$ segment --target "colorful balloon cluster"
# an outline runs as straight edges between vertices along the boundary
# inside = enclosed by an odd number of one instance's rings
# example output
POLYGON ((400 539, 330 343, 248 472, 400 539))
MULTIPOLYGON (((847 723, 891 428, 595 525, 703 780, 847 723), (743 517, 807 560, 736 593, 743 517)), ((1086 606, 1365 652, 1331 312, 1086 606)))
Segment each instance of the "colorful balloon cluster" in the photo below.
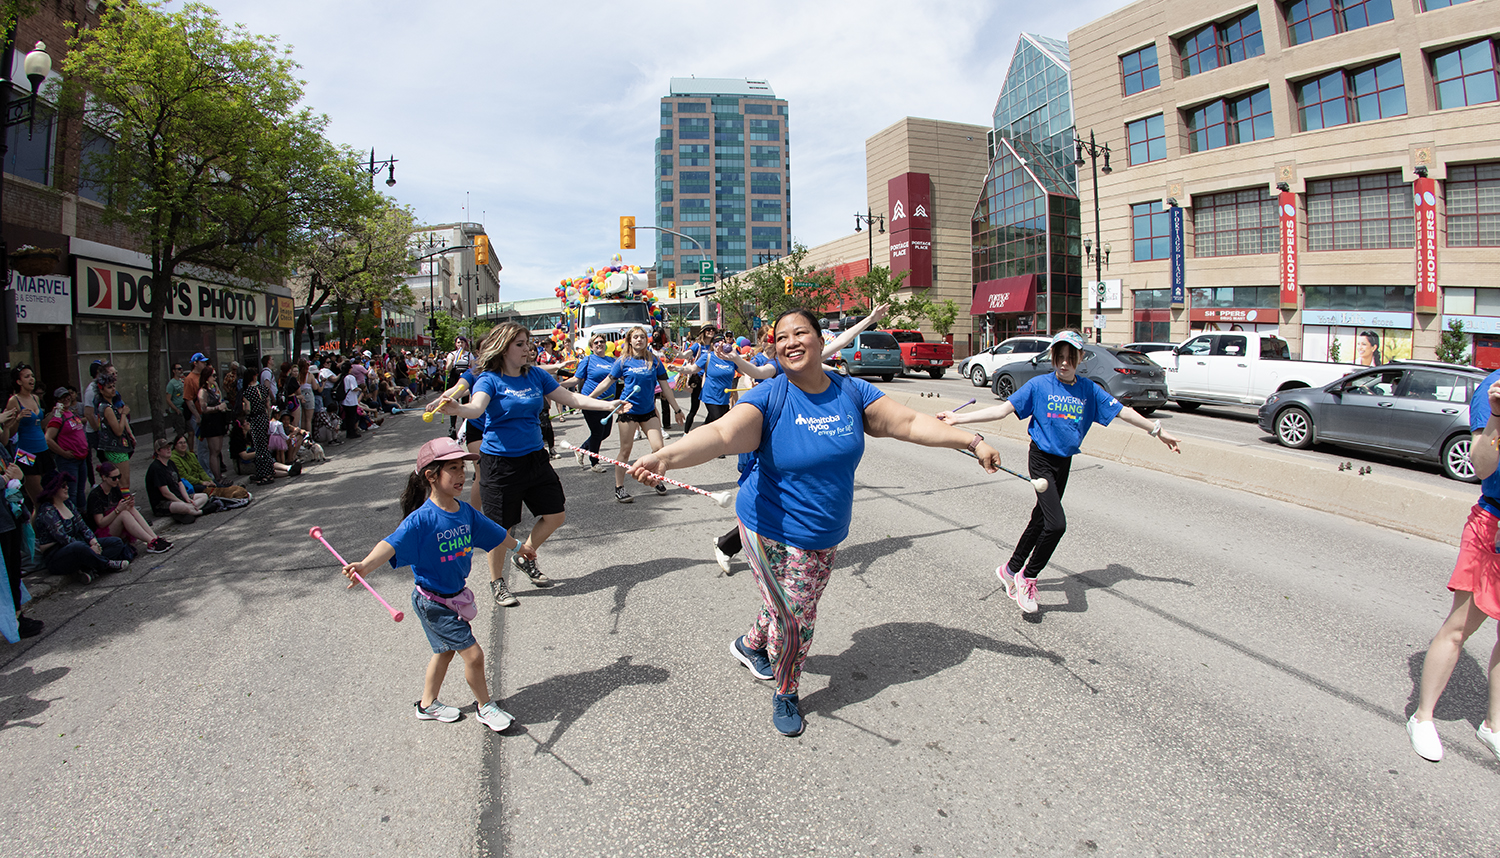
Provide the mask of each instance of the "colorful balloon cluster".
MULTIPOLYGON (((581 306, 591 300, 612 300, 617 296, 606 296, 604 292, 610 275, 621 273, 641 275, 640 266, 624 264, 620 255, 616 253, 610 266, 598 269, 589 269, 583 277, 561 280, 559 286, 555 288, 555 296, 563 302, 566 312, 565 319, 566 327, 560 326, 552 331, 552 340, 558 344, 558 348, 565 351, 571 338, 570 329, 576 329, 581 306)), ((631 300, 643 300, 647 302, 654 328, 662 326, 666 320, 664 309, 658 304, 653 289, 621 297, 627 297, 631 300)), ((620 343, 612 342, 608 348, 609 355, 617 355, 620 343)))

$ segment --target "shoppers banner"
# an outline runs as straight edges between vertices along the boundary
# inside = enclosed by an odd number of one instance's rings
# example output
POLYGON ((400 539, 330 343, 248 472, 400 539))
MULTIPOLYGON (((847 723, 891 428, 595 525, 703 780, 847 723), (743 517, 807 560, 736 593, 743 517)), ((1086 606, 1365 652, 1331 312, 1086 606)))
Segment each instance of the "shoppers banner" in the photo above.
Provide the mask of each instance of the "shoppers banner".
POLYGON ((1288 190, 1278 194, 1280 262, 1280 305, 1282 310, 1297 310, 1299 305, 1298 286, 1298 278, 1296 196, 1288 190))
MULTIPOLYGON (((144 320, 150 318, 150 305, 155 287, 150 272, 115 264, 76 257, 77 309, 78 315, 100 315, 144 320)), ((172 284, 165 314, 168 320, 254 326, 267 326, 275 313, 267 308, 274 305, 277 296, 205 282, 182 279, 172 284)))
POLYGON ((1438 229, 1437 224, 1436 187, 1434 179, 1423 176, 1413 181, 1415 219, 1416 279, 1415 310, 1419 313, 1437 313, 1440 308, 1437 267, 1438 261, 1438 229))
POLYGON ((70 325, 73 321, 72 277, 64 275, 28 276, 12 271, 10 275, 11 288, 16 292, 16 322, 26 324, 47 324, 70 325))
POLYGON ((1183 306, 1186 301, 1185 272, 1185 255, 1184 210, 1175 204, 1169 207, 1170 272, 1171 282, 1171 292, 1170 303, 1174 306, 1183 306))

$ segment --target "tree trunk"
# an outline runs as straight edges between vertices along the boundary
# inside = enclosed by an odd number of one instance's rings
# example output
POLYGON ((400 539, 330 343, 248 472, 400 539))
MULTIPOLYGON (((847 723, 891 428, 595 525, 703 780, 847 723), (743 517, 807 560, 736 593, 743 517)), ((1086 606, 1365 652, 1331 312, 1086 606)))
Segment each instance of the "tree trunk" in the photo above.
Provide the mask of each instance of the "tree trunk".
POLYGON ((152 271, 153 284, 158 284, 152 291, 151 314, 148 324, 147 374, 150 422, 153 441, 166 435, 166 413, 162 403, 166 401, 164 378, 165 309, 170 298, 170 288, 163 289, 158 285, 172 282, 172 272, 152 271))
POLYGON ((347 301, 342 298, 338 298, 335 307, 337 320, 336 324, 338 331, 341 351, 347 354, 351 346, 351 340, 348 329, 348 322, 346 313, 347 301))

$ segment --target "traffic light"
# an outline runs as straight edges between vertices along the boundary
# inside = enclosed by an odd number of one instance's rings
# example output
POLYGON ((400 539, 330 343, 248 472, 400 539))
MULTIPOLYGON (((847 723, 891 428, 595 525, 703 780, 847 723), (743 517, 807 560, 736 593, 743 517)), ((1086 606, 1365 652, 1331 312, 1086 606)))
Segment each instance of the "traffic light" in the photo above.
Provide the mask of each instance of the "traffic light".
POLYGON ((474 256, 476 265, 481 266, 487 265, 489 261, 489 240, 487 235, 477 235, 474 239, 474 256))
POLYGON ((635 218, 632 216, 620 216, 620 249, 633 249, 636 247, 635 226, 635 218))
POLYGON ((669 291, 669 298, 676 299, 677 295, 677 287, 675 281, 668 281, 669 291))
POLYGON ((793 295, 793 290, 794 278, 789 275, 784 277, 784 294, 789 295, 793 295))

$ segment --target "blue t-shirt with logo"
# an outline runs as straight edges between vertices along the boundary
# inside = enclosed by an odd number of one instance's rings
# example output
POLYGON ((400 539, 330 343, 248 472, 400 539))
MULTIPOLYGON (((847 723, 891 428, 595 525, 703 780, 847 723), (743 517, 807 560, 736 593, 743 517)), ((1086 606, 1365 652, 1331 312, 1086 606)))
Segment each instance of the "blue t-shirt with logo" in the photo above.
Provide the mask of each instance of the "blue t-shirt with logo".
POLYGON ((544 396, 559 387, 558 383, 546 370, 532 366, 522 376, 510 376, 489 372, 483 373, 476 383, 475 392, 485 392, 490 398, 485 413, 485 429, 480 451, 494 456, 517 457, 541 450, 544 446, 539 419, 545 405, 544 396))
POLYGON ((621 383, 622 397, 627 395, 629 404, 624 412, 632 415, 647 416, 654 412, 655 391, 659 380, 663 381, 667 379, 667 372, 663 364, 653 355, 649 360, 629 357, 618 358, 609 373, 621 383))
MULTIPOLYGON (((472 393, 478 378, 471 368, 460 375, 460 379, 468 385, 468 391, 472 393)), ((477 418, 469 418, 467 422, 474 427, 482 434, 486 424, 487 414, 482 414, 477 418)))
MULTIPOLYGON (((580 360, 575 369, 575 376, 582 379, 579 390, 582 395, 594 396, 593 392, 613 371, 615 359, 589 354, 580 360)), ((595 398, 612 400, 618 389, 617 383, 598 394, 595 398)))
POLYGON ((740 402, 752 405, 762 413, 762 439, 751 464, 741 475, 735 511, 747 528, 765 538, 803 549, 818 550, 835 547, 846 538, 852 514, 854 472, 865 448, 863 410, 885 394, 866 381, 829 375, 830 384, 821 394, 807 394, 785 377, 769 381, 742 395, 740 402), (768 425, 779 396, 782 403, 774 425, 768 425))
POLYGON ((1076 376, 1072 384, 1063 384, 1053 372, 1027 382, 1008 399, 1020 419, 1031 418, 1027 433, 1040 449, 1055 456, 1070 457, 1077 454, 1091 424, 1108 425, 1121 411, 1123 406, 1099 385, 1084 376, 1076 376))
MULTIPOLYGON (((1487 424, 1490 416, 1490 407, 1488 397, 1489 388, 1500 378, 1500 370, 1495 370, 1485 377, 1471 397, 1469 421, 1471 432, 1481 432, 1487 424)), ((1481 481, 1481 506, 1494 515, 1500 518, 1500 508, 1483 500, 1484 497, 1500 498, 1500 468, 1495 472, 1481 481)))
POLYGON ((732 362, 717 354, 712 354, 704 349, 697 359, 697 365, 703 373, 701 399, 703 403, 715 405, 727 405, 730 394, 728 388, 734 388, 737 368, 732 362))
POLYGON ((445 511, 429 499, 405 518, 395 531, 383 541, 396 550, 391 562, 393 567, 411 565, 417 586, 442 595, 454 595, 463 589, 471 568, 472 555, 475 550, 488 551, 504 543, 507 531, 463 501, 459 501, 459 509, 452 513, 445 511))

